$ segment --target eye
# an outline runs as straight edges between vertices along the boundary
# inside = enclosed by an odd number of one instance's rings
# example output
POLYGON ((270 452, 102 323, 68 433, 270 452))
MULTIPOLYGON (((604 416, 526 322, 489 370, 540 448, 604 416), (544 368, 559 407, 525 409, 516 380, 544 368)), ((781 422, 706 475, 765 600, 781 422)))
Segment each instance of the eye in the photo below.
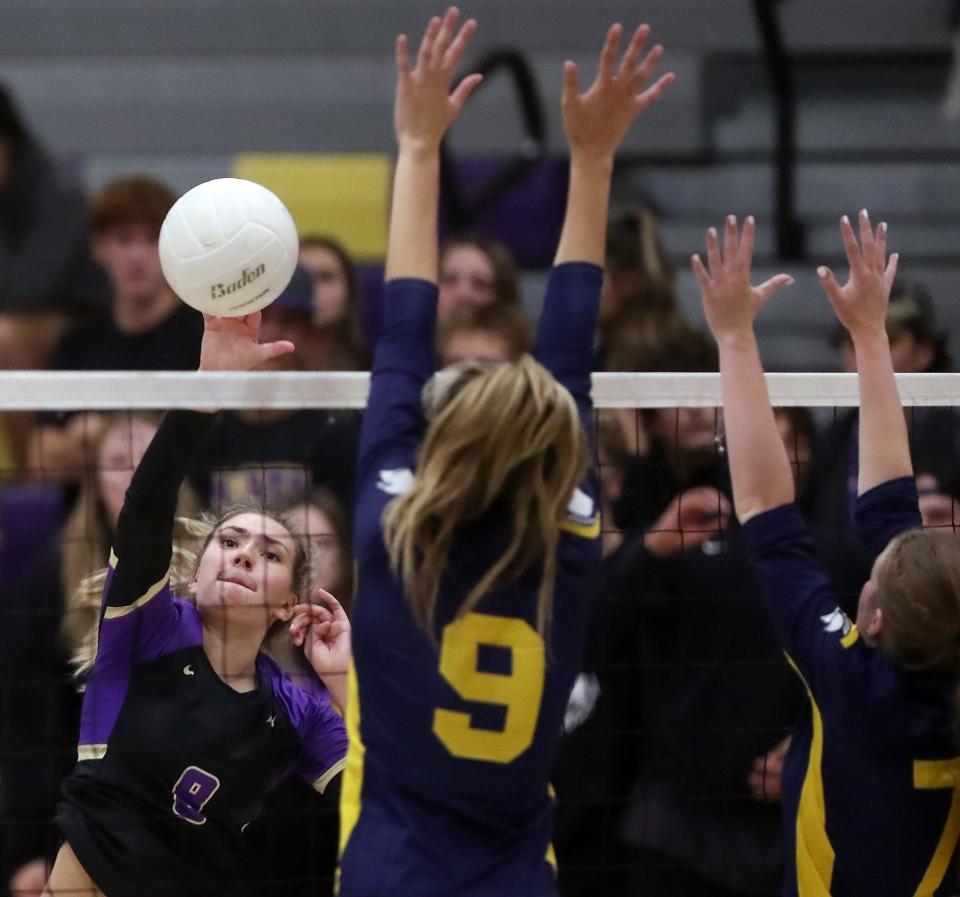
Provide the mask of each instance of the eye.
POLYGON ((265 557, 270 561, 277 562, 282 561, 279 555, 276 551, 270 550, 266 550, 263 555, 265 557))
POLYGON ((234 537, 228 535, 224 535, 220 537, 220 543, 222 547, 229 548, 236 547, 238 543, 234 537))

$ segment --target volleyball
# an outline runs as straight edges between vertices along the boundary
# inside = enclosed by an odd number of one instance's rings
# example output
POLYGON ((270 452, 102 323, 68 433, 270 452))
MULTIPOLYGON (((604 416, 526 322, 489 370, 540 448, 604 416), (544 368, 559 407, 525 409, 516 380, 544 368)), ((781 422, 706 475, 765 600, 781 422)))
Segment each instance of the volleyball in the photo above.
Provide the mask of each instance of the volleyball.
POLYGON ((238 178, 221 178, 202 183, 187 192, 172 206, 160 229, 159 250, 162 270, 171 288, 188 305, 204 313, 225 317, 242 316, 264 308, 282 292, 292 277, 298 258, 298 236, 292 216, 279 198, 260 184, 238 178))

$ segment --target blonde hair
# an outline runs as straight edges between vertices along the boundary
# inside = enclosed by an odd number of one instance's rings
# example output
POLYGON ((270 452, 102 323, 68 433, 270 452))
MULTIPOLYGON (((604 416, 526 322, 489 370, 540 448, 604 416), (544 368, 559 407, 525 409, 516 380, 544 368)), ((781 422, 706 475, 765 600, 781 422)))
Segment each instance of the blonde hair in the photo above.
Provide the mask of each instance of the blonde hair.
POLYGON ((879 647, 898 664, 910 670, 960 671, 960 541, 954 533, 931 530, 913 530, 896 537, 877 571, 878 605, 883 613, 885 624, 878 638, 879 647))
POLYGON ((416 621, 431 635, 439 586, 457 529, 465 522, 479 519, 495 505, 512 530, 512 539, 502 555, 492 563, 462 601, 457 615, 467 614, 490 589, 511 582, 536 564, 543 564, 538 594, 537 627, 542 634, 548 626, 552 607, 559 529, 568 503, 587 466, 586 440, 577 407, 570 393, 528 354, 515 362, 488 367, 476 364, 465 368, 458 379, 434 397, 431 419, 419 456, 414 484, 409 492, 392 500, 384 513, 384 535, 392 565, 401 578, 416 621))
MULTIPOLYGON (((172 595, 188 598, 190 584, 203 554, 219 527, 239 514, 258 513, 275 520, 287 529, 295 545, 291 588, 299 601, 308 599, 314 573, 310 565, 311 554, 304 538, 286 518, 284 514, 265 511, 262 507, 249 505, 234 505, 218 516, 204 514, 199 517, 178 517, 175 522, 169 578, 169 588, 172 595)), ((83 579, 71 597, 69 606, 79 617, 76 629, 79 636, 73 647, 71 662, 76 677, 82 679, 92 670, 98 649, 99 619, 108 570, 104 568, 83 579), (86 629, 80 631, 80 622, 86 623, 86 629)), ((284 626, 273 625, 264 639, 264 649, 286 668, 291 653, 283 642, 291 642, 284 626)), ((292 672, 300 673, 304 670, 298 662, 292 672)))

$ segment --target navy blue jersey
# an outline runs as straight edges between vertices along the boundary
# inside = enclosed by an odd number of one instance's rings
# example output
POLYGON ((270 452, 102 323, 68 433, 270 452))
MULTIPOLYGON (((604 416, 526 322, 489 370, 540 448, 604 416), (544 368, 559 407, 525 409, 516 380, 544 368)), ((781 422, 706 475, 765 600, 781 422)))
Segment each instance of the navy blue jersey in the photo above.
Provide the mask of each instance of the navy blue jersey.
MULTIPOLYGON (((795 505, 786 505, 756 516, 743 527, 751 560, 786 652, 810 694, 810 711, 797 727, 783 773, 788 872, 783 894, 795 897, 930 897, 942 880, 960 831, 960 758, 950 734, 956 676, 906 671, 865 643, 831 594, 827 578, 814 556, 812 540, 795 505)), ((858 498, 855 518, 860 538, 874 558, 898 534, 921 525, 914 479, 902 477, 880 485, 858 498)))
MULTIPOLYGON (((425 426, 420 390, 433 372, 437 286, 408 278, 387 283, 384 332, 378 345, 361 442, 355 539, 360 578, 353 619, 354 657, 348 713, 350 743, 341 808, 341 892, 342 897, 461 895, 547 895, 555 893, 554 869, 547 859, 554 810, 547 788, 567 702, 584 647, 586 594, 600 563, 599 521, 593 473, 574 493, 558 548, 558 571, 548 644, 535 630, 539 569, 488 593, 471 613, 457 616, 464 597, 509 542, 509 522, 490 515, 458 532, 439 590, 434 642, 414 619, 402 586, 391 570, 381 526, 386 504, 411 486, 425 426)), ((569 262, 552 271, 533 355, 571 392, 586 423, 590 417, 591 351, 602 273, 595 265, 569 262)))
POLYGON ((256 662, 256 689, 240 694, 219 677, 203 649, 203 621, 194 605, 171 596, 168 575, 176 494, 190 450, 204 430, 210 415, 172 411, 165 419, 134 476, 123 507, 104 594, 97 657, 83 696, 78 766, 65 782, 57 822, 87 873, 109 897, 165 897, 169 895, 234 895, 242 892, 242 828, 255 818, 268 791, 284 776, 296 773, 321 789, 342 767, 347 742, 343 723, 321 689, 308 690, 294 683, 272 660, 261 653, 256 662))

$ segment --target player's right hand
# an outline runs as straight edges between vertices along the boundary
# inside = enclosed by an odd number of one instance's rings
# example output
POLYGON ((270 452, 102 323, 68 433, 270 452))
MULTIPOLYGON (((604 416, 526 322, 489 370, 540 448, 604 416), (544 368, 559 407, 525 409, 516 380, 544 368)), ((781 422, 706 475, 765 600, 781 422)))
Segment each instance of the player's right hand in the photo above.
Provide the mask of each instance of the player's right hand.
POLYGON ((219 317, 203 314, 204 330, 201 346, 199 371, 248 371, 271 359, 294 351, 293 342, 283 340, 261 344, 259 340, 261 316, 260 311, 241 317, 219 317))

